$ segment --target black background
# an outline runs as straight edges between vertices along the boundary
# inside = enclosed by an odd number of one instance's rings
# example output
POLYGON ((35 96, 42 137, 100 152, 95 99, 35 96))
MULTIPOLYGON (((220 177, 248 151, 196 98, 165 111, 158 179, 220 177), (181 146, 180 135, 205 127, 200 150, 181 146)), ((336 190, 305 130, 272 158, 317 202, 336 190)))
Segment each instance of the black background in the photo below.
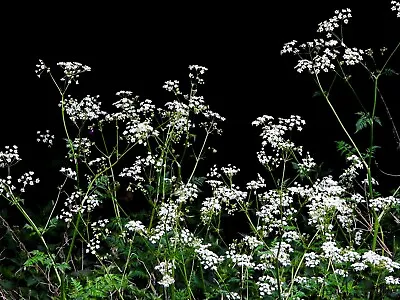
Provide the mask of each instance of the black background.
MULTIPOLYGON (((46 177, 46 167, 52 167, 53 151, 35 143, 36 131, 48 129, 57 134, 59 149, 63 149, 61 125, 61 113, 57 105, 61 99, 49 77, 37 78, 34 71, 39 58, 56 71, 58 61, 76 61, 92 67, 92 71, 81 76, 80 83, 68 92, 74 96, 100 95, 100 100, 107 105, 117 100, 115 93, 121 90, 129 90, 143 99, 152 99, 158 106, 174 98, 162 88, 165 81, 176 79, 188 84, 188 66, 192 64, 202 65, 209 69, 205 77, 205 84, 199 92, 214 111, 227 118, 224 128, 225 133, 216 144, 218 150, 214 162, 223 165, 230 163, 242 168, 242 180, 252 180, 261 169, 257 164, 256 153, 260 146, 259 131, 249 124, 258 117, 267 114, 276 117, 288 117, 293 113, 301 116, 308 122, 298 140, 309 150, 318 163, 324 162, 327 167, 335 168, 345 162, 335 150, 334 140, 347 140, 324 99, 311 97, 317 89, 310 75, 297 73, 293 68, 297 62, 295 57, 280 54, 283 44, 294 39, 304 42, 316 38, 318 23, 331 17, 335 9, 351 7, 353 17, 344 32, 346 44, 363 49, 373 47, 376 53, 382 45, 392 50, 399 41, 399 20, 390 9, 390 1, 370 1, 370 6, 361 1, 344 1, 294 2, 282 1, 256 4, 246 3, 207 6, 199 2, 191 7, 161 6, 153 2, 148 8, 118 5, 85 7, 73 6, 67 3, 61 8, 24 8, 23 13, 18 8, 2 13, 8 18, 3 27, 1 138, 1 145, 17 144, 21 149, 21 170, 31 169, 46 177)), ((383 147, 377 155, 380 167, 388 173, 399 173, 399 156, 383 106, 379 104, 377 113, 385 126, 377 132, 377 143, 383 147)), ((350 132, 354 132, 357 118, 354 113, 360 110, 355 99, 340 87, 333 93, 334 105, 350 132)), ((382 90, 395 122, 399 129, 399 76, 382 79, 382 90)), ((364 78, 354 80, 367 107, 371 106, 373 87, 365 72, 358 72, 364 78)), ((56 195, 56 190, 53 181, 44 179, 40 186, 56 195)), ((389 65, 400 72, 398 52, 389 65)), ((390 188, 394 188, 393 179, 384 179, 390 188)), ((355 140, 366 142, 367 135, 362 134, 355 140)))

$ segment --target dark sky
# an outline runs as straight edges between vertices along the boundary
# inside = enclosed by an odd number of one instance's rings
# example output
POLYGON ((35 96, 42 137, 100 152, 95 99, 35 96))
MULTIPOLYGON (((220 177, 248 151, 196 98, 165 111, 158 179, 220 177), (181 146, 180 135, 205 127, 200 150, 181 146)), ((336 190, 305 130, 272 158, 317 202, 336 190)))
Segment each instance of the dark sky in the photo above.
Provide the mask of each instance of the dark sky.
MULTIPOLYGON (((31 150, 36 130, 52 129, 60 120, 60 113, 57 109, 59 98, 55 87, 48 78, 37 79, 34 72, 39 57, 55 69, 58 61, 77 61, 92 67, 92 72, 82 75, 81 84, 70 91, 79 95, 99 95, 102 102, 110 103, 116 100, 115 93, 120 90, 130 90, 144 99, 148 98, 159 104, 172 99, 162 88, 164 81, 177 79, 183 82, 187 79, 189 65, 194 63, 209 68, 203 91, 207 102, 216 111, 227 118, 224 135, 221 139, 219 160, 231 162, 245 169, 245 173, 254 175, 253 166, 260 143, 257 130, 249 124, 260 115, 269 114, 275 117, 287 117, 295 113, 303 116, 308 124, 302 136, 320 162, 330 160, 332 166, 337 161, 334 140, 345 139, 336 120, 323 99, 310 97, 316 89, 311 77, 305 74, 297 74, 293 68, 297 60, 291 56, 279 56, 283 43, 296 39, 303 42, 315 39, 318 23, 332 16, 335 9, 350 7, 354 17, 344 31, 348 43, 360 48, 386 46, 391 50, 399 40, 399 21, 390 9, 390 1, 370 1, 370 7, 360 1, 305 1, 281 1, 256 4, 240 2, 219 7, 205 7, 200 1, 193 7, 177 10, 171 7, 151 7, 147 9, 130 7, 103 7, 101 15, 94 7, 88 10, 82 7, 66 7, 50 12, 28 9, 7 25, 3 38, 3 82, 1 130, 2 145, 18 141, 28 147, 27 155, 35 160, 35 153, 31 150)), ((399 85, 399 77, 388 80, 388 103, 399 128, 400 116, 396 109, 400 97, 393 96, 399 85)), ((337 107, 349 126, 354 129, 356 105, 353 99, 350 103, 338 102, 337 107)), ((381 134, 382 142, 387 142, 391 149, 395 147, 393 142, 387 140, 390 135, 390 128, 387 124, 388 135, 381 134)), ((393 61, 392 68, 399 70, 399 51, 393 61)), ((392 160, 383 166, 391 167, 390 172, 395 171, 392 160)), ((370 92, 373 87, 360 85, 370 92)), ((371 100, 372 94, 366 93, 366 99, 371 100)), ((391 154, 400 153, 390 150, 384 150, 391 154)), ((380 110, 383 119, 385 113, 380 110)))

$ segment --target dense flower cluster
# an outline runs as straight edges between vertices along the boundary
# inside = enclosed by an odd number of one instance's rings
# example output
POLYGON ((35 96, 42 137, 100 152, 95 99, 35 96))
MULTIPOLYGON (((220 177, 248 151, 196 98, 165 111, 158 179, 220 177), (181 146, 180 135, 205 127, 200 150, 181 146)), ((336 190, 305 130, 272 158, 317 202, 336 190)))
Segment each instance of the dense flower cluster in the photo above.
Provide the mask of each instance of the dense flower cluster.
POLYGON ((174 262, 172 261, 165 261, 163 262, 162 262, 154 268, 156 270, 160 272, 162 276, 162 279, 158 281, 159 284, 165 287, 167 287, 174 283, 175 281, 172 273, 175 268, 174 262))
POLYGON ((81 73, 91 71, 91 68, 78 62, 60 62, 56 64, 61 67, 64 71, 65 76, 60 80, 62 81, 66 81, 70 84, 73 80, 77 84, 79 83, 78 79, 81 73))
POLYGON ((77 121, 92 121, 101 118, 101 116, 106 115, 106 113, 100 109, 101 103, 102 102, 98 101, 99 95, 93 96, 88 95, 81 100, 74 99, 69 94, 68 98, 62 100, 59 104, 60 108, 64 104, 65 111, 73 123, 74 121, 75 125, 77 121))
MULTIPOLYGON (((263 165, 267 165, 271 168, 278 168, 284 160, 284 152, 292 151, 297 153, 302 156, 304 148, 296 146, 290 139, 285 139, 284 136, 295 128, 299 131, 302 131, 303 126, 306 122, 298 116, 291 115, 288 119, 278 118, 278 124, 274 124, 274 118, 271 116, 265 115, 257 118, 251 125, 262 127, 262 133, 259 135, 263 138, 262 145, 262 149, 257 154, 259 162, 263 165), (272 149, 272 154, 268 156, 266 146, 269 145, 272 149)), ((302 162, 310 165, 311 160, 312 159, 308 158, 308 161, 302 162)))
POLYGON ((327 20, 320 23, 317 32, 320 33, 325 33, 325 38, 314 39, 313 41, 304 43, 298 45, 298 41, 294 40, 285 44, 280 54, 293 54, 299 56, 300 58, 297 64, 294 68, 300 73, 306 70, 313 74, 317 75, 321 72, 336 71, 336 62, 344 63, 347 65, 354 65, 362 63, 365 55, 368 55, 368 51, 352 47, 352 48, 345 45, 343 41, 343 37, 339 36, 335 33, 335 30, 344 24, 348 24, 350 18, 352 17, 351 10, 347 8, 348 9, 336 10, 335 12, 335 16, 327 20))
POLYGON ((10 167, 18 163, 21 159, 18 152, 18 148, 15 144, 13 147, 7 146, 3 147, 6 149, 4 151, 0 151, 0 168, 10 167))

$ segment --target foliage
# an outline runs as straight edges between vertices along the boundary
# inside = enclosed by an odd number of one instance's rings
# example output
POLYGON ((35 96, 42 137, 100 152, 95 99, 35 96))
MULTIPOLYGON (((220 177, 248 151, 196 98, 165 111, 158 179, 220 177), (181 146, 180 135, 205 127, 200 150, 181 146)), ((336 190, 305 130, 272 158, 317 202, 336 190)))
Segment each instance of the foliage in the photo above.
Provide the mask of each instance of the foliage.
MULTIPOLYGON (((90 71, 90 67, 74 62, 62 62, 58 64, 64 71, 64 78, 55 79, 50 68, 41 60, 36 73, 49 75, 60 93, 60 106, 67 148, 66 161, 59 170, 66 177, 58 188, 56 200, 50 201, 38 218, 21 198, 28 188, 39 182, 32 170, 18 176, 12 167, 21 160, 17 146, 6 147, 0 153, 0 166, 5 168, 6 176, 0 177, 0 194, 24 219, 24 225, 9 225, 8 210, 3 210, 0 215, 3 232, 1 236, 0 295, 3 299, 314 299, 397 299, 400 295, 399 243, 396 238, 400 223, 399 185, 389 194, 379 189, 372 166, 379 148, 373 140, 375 124, 383 125, 376 115, 378 80, 382 72, 371 72, 364 62, 363 51, 347 47, 334 31, 339 21, 346 24, 351 15, 349 9, 335 12, 335 17, 319 25, 319 32, 326 33, 327 43, 318 40, 296 47, 296 41, 285 44, 282 53, 293 53, 301 57, 295 68, 300 72, 307 71, 313 75, 322 96, 331 108, 348 141, 337 141, 337 150, 346 157, 347 166, 337 179, 315 162, 312 156, 289 139, 306 125, 301 117, 276 118, 266 115, 257 118, 252 124, 261 130, 261 148, 257 155, 260 164, 272 177, 267 183, 265 175, 258 174, 242 188, 234 183, 240 170, 234 166, 214 166, 204 175, 198 165, 213 148, 207 146, 211 136, 223 133, 218 125, 226 119, 209 108, 198 94, 206 68, 195 65, 189 67, 190 93, 183 95, 177 80, 165 82, 164 88, 177 98, 158 109, 150 100, 141 101, 129 91, 117 92, 119 99, 113 104, 116 112, 103 112, 98 97, 87 96, 80 100, 67 96, 67 90, 81 74, 90 71), (331 105, 330 93, 322 85, 322 72, 333 72, 351 86, 345 66, 360 64, 370 73, 375 89, 373 110, 356 113, 361 117, 356 124, 356 132, 369 127, 371 138, 363 154, 331 105), (238 220, 235 228, 239 233, 230 236, 228 219, 238 220), (129 192, 134 195, 124 204, 119 199, 120 192, 129 192), (128 157, 133 159, 126 168, 121 165, 128 157), (288 176, 290 165, 295 178, 288 176)), ((52 146, 54 136, 47 131, 37 139, 52 146)))

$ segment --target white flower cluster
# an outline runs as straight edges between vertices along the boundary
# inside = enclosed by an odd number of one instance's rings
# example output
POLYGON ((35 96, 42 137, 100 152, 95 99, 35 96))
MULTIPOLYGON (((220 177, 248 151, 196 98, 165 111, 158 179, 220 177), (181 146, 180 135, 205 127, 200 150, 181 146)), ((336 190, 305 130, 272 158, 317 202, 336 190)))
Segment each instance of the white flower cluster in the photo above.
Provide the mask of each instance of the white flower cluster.
POLYGON ((189 99, 189 95, 185 95, 185 100, 186 98, 189 102, 189 104, 188 105, 190 110, 196 115, 204 112, 208 112, 206 111, 209 110, 209 106, 204 104, 206 103, 205 102, 203 96, 198 96, 192 95, 189 99))
MULTIPOLYGON (((367 176, 363 181, 362 179, 361 184, 368 185, 369 185, 368 174, 367 176)), ((378 181, 371 177, 371 184, 374 185, 379 185, 378 181)))
POLYGON ((307 173, 311 171, 316 165, 315 161, 314 163, 314 158, 310 156, 309 152, 307 152, 306 155, 306 157, 303 157, 301 163, 298 164, 298 167, 302 173, 307 173))
POLYGON ((199 76, 202 75, 208 70, 208 69, 204 67, 196 65, 190 65, 189 68, 192 72, 189 73, 189 78, 196 83, 200 84, 204 84, 204 80, 199 76))
POLYGON ((179 142, 181 138, 184 134, 187 135, 190 129, 195 127, 194 123, 189 119, 190 113, 190 109, 188 104, 181 102, 177 100, 172 101, 174 102, 167 102, 165 105, 165 109, 158 109, 163 118, 169 119, 168 125, 167 123, 166 128, 173 130, 174 134, 172 137, 172 142, 179 142))
POLYGON ((91 71, 91 68, 78 62, 60 62, 56 64, 65 70, 64 71, 65 76, 60 80, 65 81, 67 81, 69 85, 74 80, 76 84, 80 83, 78 81, 80 74, 86 72, 91 71))
POLYGON ((351 155, 346 158, 349 163, 350 161, 350 166, 346 169, 344 171, 339 177, 339 183, 347 187, 349 187, 353 186, 353 181, 356 177, 359 174, 357 170, 359 169, 360 170, 364 168, 363 164, 361 160, 358 156, 355 155, 351 155))
POLYGON ((46 132, 42 134, 40 131, 37 131, 38 138, 36 139, 38 143, 39 142, 43 142, 44 144, 48 144, 49 149, 51 147, 52 147, 55 136, 50 134, 50 130, 46 130, 46 132))
POLYGON ((13 191, 17 189, 16 188, 13 184, 12 186, 12 178, 11 176, 7 176, 6 179, 4 179, 0 178, 0 195, 5 195, 6 198, 8 198, 12 197, 13 191))
POLYGON ((351 10, 347 8, 348 9, 336 10, 335 12, 335 16, 327 20, 320 23, 317 32, 326 34, 326 40, 321 38, 298 45, 296 40, 286 43, 281 51, 281 55, 286 53, 290 54, 298 55, 300 58, 297 64, 294 68, 300 73, 307 69, 312 74, 318 74, 321 72, 328 72, 335 69, 335 63, 341 55, 341 61, 347 65, 353 65, 362 63, 364 54, 368 56, 369 52, 360 49, 347 47, 343 42, 343 38, 336 35, 334 31, 341 26, 341 22, 346 25, 351 17, 351 10), (303 58, 304 55, 309 56, 309 58, 303 58), (340 49, 343 49, 341 53, 340 49))
POLYGON ((205 201, 202 202, 201 215, 201 219, 204 224, 205 224, 211 221, 212 217, 217 214, 221 211, 222 207, 217 198, 212 197, 208 197, 205 201))
MULTIPOLYGON (((4 179, 0 178, 0 195, 6 194, 5 195, 5 197, 8 198, 13 196, 13 192, 17 189, 12 183, 12 176, 8 176, 4 179)), ((34 179, 33 177, 34 173, 32 170, 21 175, 17 180, 18 183, 22 183, 22 188, 21 186, 19 190, 21 194, 25 192, 25 188, 27 185, 32 186, 35 184, 40 182, 39 178, 34 179)))
POLYGON ((147 191, 143 188, 143 184, 145 181, 144 177, 140 174, 145 170, 146 167, 154 167, 156 172, 160 172, 162 169, 164 163, 162 158, 154 155, 149 152, 145 158, 137 156, 133 164, 129 167, 123 169, 119 176, 122 177, 127 177, 132 179, 130 186, 131 189, 133 185, 133 190, 139 189, 144 192, 147 191))
POLYGON ((122 121, 133 118, 138 117, 137 108, 139 102, 138 98, 140 97, 136 96, 132 98, 132 92, 128 91, 120 91, 115 94, 120 97, 122 98, 112 104, 118 109, 122 111, 106 115, 105 119, 108 121, 118 121, 116 120, 122 121))
POLYGON ((323 251, 322 257, 333 261, 334 262, 340 262, 342 258, 341 253, 341 249, 336 246, 336 242, 332 241, 327 241, 322 244, 321 248, 323 251))
POLYGON ((372 199, 369 200, 369 207, 373 209, 377 212, 379 212, 395 206, 398 206, 400 203, 400 198, 396 198, 392 196, 387 196, 389 197, 379 197, 372 199))
POLYGON ((299 131, 301 131, 305 121, 298 116, 292 115, 288 119, 278 118, 278 124, 273 124, 274 118, 271 116, 266 115, 257 118, 251 125, 262 127, 262 133, 259 135, 263 138, 262 145, 262 149, 257 153, 258 159, 261 164, 276 168, 279 167, 283 159, 280 152, 292 151, 297 153, 302 157, 302 147, 296 147, 289 139, 285 139, 284 136, 286 133, 291 131, 295 128, 299 131), (266 146, 269 145, 272 149, 272 155, 268 156, 266 153, 266 146))
POLYGON ((72 179, 76 181, 77 180, 77 176, 76 171, 74 171, 70 168, 66 168, 62 167, 60 170, 60 172, 66 176, 68 178, 72 179))
POLYGON ((237 174, 240 170, 236 167, 229 164, 227 167, 221 167, 220 172, 215 164, 211 169, 206 176, 211 179, 206 180, 206 183, 210 185, 212 189, 213 193, 212 197, 208 197, 203 201, 201 211, 201 216, 203 223, 208 223, 215 214, 220 212, 222 208, 222 204, 224 204, 227 210, 228 214, 233 214, 237 209, 237 203, 243 203, 249 193, 240 190, 236 185, 232 183, 232 177, 237 174), (223 173, 228 180, 228 184, 224 184, 224 182, 216 179, 222 179, 225 177, 221 174, 223 173))
MULTIPOLYGON (((207 68, 196 65, 192 65, 188 67, 191 71, 189 75, 192 87, 190 95, 183 95, 184 99, 188 101, 188 104, 182 102, 177 100, 165 104, 166 109, 160 109, 158 110, 161 116, 170 120, 171 121, 167 124, 167 128, 174 128, 176 132, 172 137, 173 142, 178 142, 183 134, 187 134, 189 130, 195 126, 189 117, 192 111, 195 115, 202 114, 208 121, 200 122, 200 126, 208 132, 216 131, 217 134, 221 134, 222 130, 217 127, 217 121, 225 121, 225 118, 221 117, 218 113, 211 111, 208 105, 206 105, 202 96, 196 96, 197 88, 198 83, 203 85, 204 81, 201 77, 207 70, 207 68)), ((169 91, 173 91, 177 95, 181 94, 179 87, 179 81, 175 80, 173 81, 167 81, 163 87, 169 91)))
POLYGON ((252 268, 256 265, 254 264, 252 256, 248 255, 244 253, 243 254, 237 253, 236 245, 237 244, 233 243, 229 245, 229 250, 226 252, 225 257, 226 259, 230 259, 233 263, 234 264, 240 267, 252 268))
POLYGON ((272 254, 271 258, 275 260, 278 260, 281 265, 286 267, 291 265, 291 261, 290 254, 294 251, 291 245, 285 242, 280 242, 275 245, 271 248, 271 252, 272 254))
POLYGON ((146 232, 146 228, 145 227, 141 221, 130 221, 124 226, 130 231, 131 231, 139 233, 144 233, 146 232))
POLYGON ((200 123, 200 127, 204 128, 206 131, 210 133, 215 131, 217 135, 222 135, 222 129, 218 128, 218 122, 222 122, 226 120, 226 118, 217 113, 210 110, 206 110, 208 111, 203 112, 203 114, 205 118, 211 120, 208 122, 202 122, 200 123))
POLYGON ((391 276, 386 276, 385 279, 385 283, 388 285, 400 285, 400 278, 398 278, 391 276))
POLYGON ((346 64, 349 65, 355 65, 363 61, 363 56, 361 55, 365 54, 364 50, 359 49, 355 48, 346 48, 344 52, 343 58, 346 64))
POLYGON ((362 256, 362 263, 373 266, 372 267, 385 269, 390 272, 394 272, 394 269, 400 269, 400 263, 395 262, 391 259, 388 257, 382 256, 372 251, 366 251, 362 256))
POLYGON ((258 239, 257 237, 246 235, 245 237, 244 235, 243 241, 249 248, 249 249, 253 250, 259 246, 263 245, 263 242, 259 240, 258 239))
POLYGON ((174 262, 172 261, 164 261, 166 262, 162 262, 154 268, 156 270, 160 272, 162 276, 162 280, 158 281, 159 284, 165 287, 167 287, 174 283, 175 281, 173 277, 173 271, 175 268, 174 262))
POLYGON ((274 278, 268 275, 264 276, 259 277, 257 282, 255 283, 257 284, 259 288, 259 292, 261 297, 264 297, 268 295, 272 295, 272 293, 276 291, 278 287, 277 280, 274 278))
POLYGON ((310 268, 314 268, 318 266, 320 262, 319 256, 320 257, 317 253, 313 252, 308 252, 310 253, 305 253, 304 256, 305 262, 305 266, 309 267, 310 268))
POLYGON ((126 91, 121 91, 116 94, 122 98, 112 104, 121 111, 105 115, 105 121, 109 122, 118 121, 122 121, 126 122, 125 129, 122 133, 122 137, 119 139, 124 139, 131 143, 137 143, 147 146, 147 139, 152 136, 158 136, 159 134, 158 130, 154 129, 152 124, 152 120, 155 114, 155 107, 149 99, 140 102, 138 96, 132 97, 132 92, 126 91))
POLYGON ((209 222, 215 214, 220 213, 223 205, 225 206, 228 214, 233 214, 237 209, 237 203, 243 203, 247 196, 247 192, 241 191, 238 187, 233 184, 229 186, 225 186, 222 181, 214 180, 206 180, 206 183, 210 184, 212 188, 212 197, 208 197, 202 202, 201 215, 201 219, 204 224, 209 222))
POLYGON ((179 89, 179 81, 177 80, 172 81, 170 80, 171 81, 166 81, 163 87, 165 89, 168 91, 172 92, 172 91, 176 93, 174 94, 181 94, 180 90, 179 89))
POLYGON ((156 244, 163 236, 167 234, 174 229, 174 227, 178 221, 182 219, 181 214, 176 203, 172 203, 172 201, 168 202, 161 203, 158 213, 157 213, 159 220, 156 226, 151 230, 149 239, 151 243, 156 244))
POLYGON ((10 146, 6 146, 4 147, 5 149, 4 151, 0 151, 0 168, 10 167, 18 163, 21 159, 18 153, 18 147, 15 145, 11 147, 10 146))
POLYGON ((285 227, 288 226, 290 220, 294 220, 294 216, 298 211, 292 207, 293 202, 293 198, 288 192, 284 191, 280 192, 277 190, 268 190, 261 194, 259 198, 261 206, 256 210, 256 216, 260 217, 260 222, 257 228, 258 231, 263 232, 263 234, 267 235, 271 233, 275 230, 278 232, 285 227))
POLYGON ((177 189, 173 194, 178 197, 176 201, 177 201, 177 203, 183 204, 187 202, 188 201, 194 201, 198 196, 198 188, 195 184, 191 183, 183 184, 182 182, 177 188, 177 189))
POLYGON ((308 221, 309 225, 314 225, 324 231, 325 229, 320 227, 323 224, 328 212, 335 213, 338 220, 345 229, 349 230, 354 221, 353 214, 355 208, 353 204, 348 202, 344 199, 345 189, 329 175, 321 179, 317 179, 312 187, 303 187, 297 186, 289 187, 288 189, 291 193, 300 195, 302 197, 307 197, 310 203, 306 205, 309 209, 309 215, 310 217, 308 221))
POLYGON ((110 230, 105 226, 109 223, 109 219, 104 219, 102 220, 98 220, 97 222, 93 222, 90 224, 92 229, 93 234, 93 238, 91 238, 88 242, 86 246, 86 253, 90 253, 94 255, 97 254, 97 250, 100 249, 100 245, 102 234, 103 236, 103 240, 110 232, 110 230))
POLYGON ((337 10, 335 10, 335 16, 329 19, 318 24, 318 28, 317 32, 325 32, 330 33, 334 31, 335 29, 339 27, 339 23, 342 22, 345 24, 348 24, 349 20, 352 16, 351 11, 348 7, 347 9, 337 10))
POLYGON ((107 160, 103 155, 102 157, 98 157, 93 159, 88 162, 88 166, 95 166, 97 169, 97 173, 98 173, 107 168, 107 160))
POLYGON ((66 146, 69 150, 69 156, 67 154, 66 158, 70 157, 70 161, 74 163, 74 159, 81 158, 85 162, 90 155, 91 153, 91 148, 94 143, 87 138, 82 138, 76 137, 72 142, 72 146, 74 150, 75 157, 73 159, 72 154, 72 152, 70 148, 70 144, 68 140, 66 138, 66 146))
POLYGON ((40 79, 41 74, 45 71, 48 73, 50 72, 50 68, 46 66, 43 60, 39 59, 39 64, 36 65, 37 69, 36 68, 35 72, 40 79))
POLYGON ((196 248, 195 250, 200 260, 201 264, 205 270, 209 269, 214 271, 218 270, 217 269, 218 264, 222 262, 224 258, 219 256, 210 250, 208 248, 212 245, 210 244, 203 245, 203 244, 196 248))
MULTIPOLYGON (((73 98, 69 95, 64 101, 65 110, 72 122, 76 123, 76 121, 90 121, 100 119, 102 115, 108 114, 100 109, 101 103, 102 102, 98 101, 99 95, 93 96, 88 95, 79 101, 73 98)), ((63 103, 62 104, 63 99, 57 106, 61 107, 63 103)))
POLYGON ((236 292, 227 292, 226 295, 225 294, 227 300, 240 300, 243 298, 236 292))
POLYGON ((257 180, 253 180, 247 183, 246 185, 246 189, 251 190, 256 192, 259 189, 264 188, 266 187, 265 180, 258 172, 257 175, 258 179, 257 180))
POLYGON ((20 192, 23 193, 25 192, 25 187, 28 185, 32 186, 36 183, 38 183, 40 182, 39 178, 37 178, 34 180, 32 176, 34 175, 34 173, 33 171, 29 171, 29 172, 24 173, 21 177, 17 179, 18 183, 22 183, 24 187, 20 188, 20 192))
POLYGON ((142 168, 140 158, 135 161, 135 164, 130 167, 122 169, 124 170, 118 175, 121 177, 128 177, 132 178, 134 183, 135 183, 135 186, 142 186, 142 184, 140 183, 144 182, 144 178, 141 176, 140 175, 142 171, 142 168))
POLYGON ((391 8, 392 11, 396 11, 397 13, 397 18, 400 18, 400 2, 398 1, 391 1, 391 3, 393 6, 391 8))
MULTIPOLYGON (((322 253, 318 254, 314 252, 306 253, 305 256, 305 264, 307 267, 314 268, 320 264, 321 260, 328 260, 335 264, 341 265, 350 263, 353 270, 359 272, 364 270, 370 267, 387 270, 387 271, 392 273, 396 269, 400 269, 400 263, 395 262, 388 257, 382 256, 370 250, 361 255, 352 249, 348 248, 344 249, 338 247, 336 242, 332 241, 326 241, 321 245, 322 253)), ((338 275, 347 276, 348 272, 340 269, 338 275)))
POLYGON ((186 228, 184 227, 179 230, 181 231, 175 231, 173 236, 170 238, 171 244, 177 245, 179 244, 185 246, 193 247, 195 248, 199 248, 202 246, 202 242, 200 238, 197 237, 191 232, 186 228))
POLYGON ((292 246, 288 243, 282 241, 276 243, 271 247, 270 247, 268 251, 264 252, 260 256, 260 261, 262 262, 257 265, 256 269, 262 270, 266 270, 275 268, 277 262, 279 262, 282 266, 286 267, 291 265, 291 259, 290 255, 294 250, 292 246))
POLYGON ((297 241, 301 240, 300 239, 300 235, 295 231, 291 230, 292 231, 285 231, 282 236, 282 239, 288 242, 297 241))
POLYGON ((341 269, 334 269, 334 274, 338 275, 342 277, 346 277, 345 278, 349 276, 349 272, 347 270, 341 269))
POLYGON ((235 166, 233 166, 230 164, 229 163, 227 167, 221 167, 221 171, 230 179, 240 171, 240 169, 235 166))
POLYGON ((56 216, 57 219, 63 220, 67 223, 71 222, 74 215, 77 214, 82 214, 85 212, 90 212, 92 211, 101 204, 100 200, 98 199, 97 195, 85 195, 82 191, 78 191, 73 193, 65 200, 64 204, 67 208, 61 209, 60 215, 56 216))

